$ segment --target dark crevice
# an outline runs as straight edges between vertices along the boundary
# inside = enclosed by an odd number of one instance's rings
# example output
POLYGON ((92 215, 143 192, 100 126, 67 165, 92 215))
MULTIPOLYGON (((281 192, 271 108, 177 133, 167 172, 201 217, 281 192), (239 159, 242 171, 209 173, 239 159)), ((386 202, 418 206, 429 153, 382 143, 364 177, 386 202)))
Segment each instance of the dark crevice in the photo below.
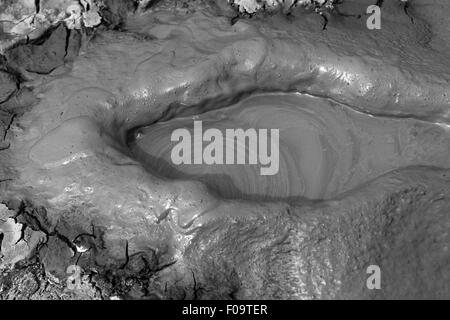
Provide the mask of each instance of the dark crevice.
POLYGON ((16 115, 17 114, 13 114, 11 117, 10 121, 9 122, 4 130, 3 140, 6 140, 7 136, 8 133, 11 128, 13 122, 14 122, 16 115))
POLYGON ((73 32, 62 23, 58 23, 45 31, 43 35, 36 39, 27 41, 20 41, 10 48, 6 52, 8 72, 17 77, 19 83, 32 78, 31 74, 44 75, 48 75, 59 67, 64 65, 67 61, 77 55, 81 45, 80 34, 76 31, 73 32))
POLYGON ((51 231, 43 226, 40 220, 33 214, 34 210, 30 213, 26 205, 22 202, 18 213, 15 217, 16 221, 23 224, 25 226, 30 228, 35 231, 39 231, 43 232, 46 236, 46 240, 44 244, 47 243, 49 238, 56 236, 60 240, 72 250, 73 254, 76 254, 77 250, 76 246, 64 235, 59 232, 56 227, 51 231))
POLYGON ((125 269, 125 268, 128 264, 130 259, 129 252, 129 244, 127 239, 125 246, 125 260, 124 264, 119 268, 121 269, 125 269))
POLYGON ((409 17, 412 24, 416 24, 415 23, 413 16, 411 15, 409 11, 410 5, 409 1, 405 2, 403 9, 404 9, 404 13, 409 17))
POLYGON ((203 288, 199 286, 198 286, 194 271, 191 271, 193 279, 193 300, 198 300, 199 298, 199 292, 203 290, 203 288))
MULTIPOLYGON (((59 23, 49 28, 39 37, 30 41, 29 44, 37 46, 41 46, 44 45, 47 40, 52 36, 53 32, 63 25, 62 23, 59 23)), ((9 49, 10 50, 11 50, 24 44, 22 43, 19 42, 19 43, 9 49)))
POLYGON ((230 19, 230 23, 232 26, 236 24, 239 20, 240 19, 240 15, 237 15, 235 16, 230 19))
POLYGON ((40 0, 35 0, 35 6, 36 14, 39 14, 41 9, 40 4, 40 0))
POLYGON ((16 245, 21 241, 23 240, 25 243, 28 243, 25 238, 25 232, 27 228, 26 224, 22 224, 20 232, 20 236, 18 240, 16 241, 15 245, 16 245))
POLYGON ((150 0, 145 6, 143 9, 143 11, 146 11, 150 9, 155 6, 163 0, 150 0))
POLYGON ((0 106, 5 103, 7 102, 11 99, 16 95, 18 88, 19 90, 19 85, 20 84, 16 83, 16 91, 14 91, 7 96, 3 101, 0 101, 0 106))
POLYGON ((0 256, 1 258, 2 249, 2 245, 4 238, 4 233, 0 232, 0 256))
POLYGON ((155 269, 151 270, 155 272, 159 272, 176 264, 177 262, 177 260, 175 260, 170 262, 157 266, 155 269))
MULTIPOLYGON (((14 80, 14 81, 16 85, 16 89, 18 90, 22 87, 21 86, 22 83, 27 81, 27 79, 23 76, 21 72, 12 66, 11 67, 11 63, 9 63, 7 56, 3 57, 3 63, 1 63, 1 67, 0 70, 5 72, 9 74, 14 80)), ((11 98, 10 96, 9 99, 11 98)))
POLYGON ((65 49, 64 59, 67 58, 67 57, 69 53, 69 49, 71 37, 72 31, 73 30, 67 29, 67 32, 65 40, 65 47, 64 51, 65 49))
MULTIPOLYGON (((120 268, 110 268, 106 269, 100 268, 100 271, 92 270, 88 266, 95 261, 86 262, 82 264, 84 274, 88 276, 89 282, 102 298, 110 296, 116 291, 121 296, 125 296, 133 288, 130 283, 139 285, 146 296, 151 294, 146 289, 151 278, 156 272, 154 266, 156 262, 152 260, 155 263, 149 263, 144 256, 139 253, 129 256, 129 244, 127 240, 125 248, 125 262, 120 268), (136 257, 137 261, 141 261, 142 267, 133 269, 130 265, 130 261, 132 257, 136 257)), ((29 203, 22 201, 18 204, 14 220, 23 225, 22 229, 22 233, 28 228, 33 230, 43 232, 46 236, 46 240, 42 242, 36 247, 32 256, 20 263, 22 264, 30 261, 41 252, 41 249, 48 246, 48 240, 52 237, 56 237, 65 245, 71 249, 75 257, 75 263, 77 266, 83 254, 82 252, 76 258, 77 249, 76 245, 71 241, 55 227, 53 231, 51 227, 44 225, 46 211, 42 207, 41 210, 33 209, 29 203)), ((80 233, 74 238, 74 242, 84 237, 95 239, 99 238, 93 225, 92 228, 92 233, 80 233)), ((95 248, 89 248, 88 252, 93 252, 95 248)), ((3 233, 0 233, 0 239, 3 240, 3 233)), ((44 261, 41 268, 45 268, 46 265, 44 261)), ((169 265, 168 264, 160 268, 161 270, 169 265)), ((22 235, 20 241, 25 239, 22 235)), ((4 204, 10 209, 8 205, 4 204)))
POLYGON ((51 236, 55 236, 69 247, 72 251, 74 255, 77 253, 77 249, 75 245, 64 235, 57 231, 56 227, 54 231, 54 232, 48 234, 51 236))

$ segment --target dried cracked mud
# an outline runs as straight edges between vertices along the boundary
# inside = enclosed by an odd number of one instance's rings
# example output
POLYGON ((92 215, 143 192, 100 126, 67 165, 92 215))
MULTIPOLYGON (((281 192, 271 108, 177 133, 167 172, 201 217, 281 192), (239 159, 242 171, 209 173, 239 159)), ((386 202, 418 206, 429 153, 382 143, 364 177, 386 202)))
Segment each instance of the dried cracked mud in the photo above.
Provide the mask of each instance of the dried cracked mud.
POLYGON ((289 12, 244 12, 224 1, 143 1, 108 1, 101 8, 102 25, 74 30, 59 22, 35 39, 21 40, 6 49, 0 60, 0 299, 450 299, 450 47, 450 5, 444 0, 412 1, 406 12, 399 1, 383 1, 381 30, 367 29, 365 10, 373 1, 344 1, 338 11, 326 12, 326 29, 323 16, 296 6, 289 12), (194 122, 201 120, 204 127, 224 132, 229 128, 279 129, 279 172, 275 175, 260 175, 260 165, 176 165, 171 162, 171 133, 181 127, 192 133, 194 122), (381 269, 381 290, 367 288, 367 268, 374 264, 381 269))

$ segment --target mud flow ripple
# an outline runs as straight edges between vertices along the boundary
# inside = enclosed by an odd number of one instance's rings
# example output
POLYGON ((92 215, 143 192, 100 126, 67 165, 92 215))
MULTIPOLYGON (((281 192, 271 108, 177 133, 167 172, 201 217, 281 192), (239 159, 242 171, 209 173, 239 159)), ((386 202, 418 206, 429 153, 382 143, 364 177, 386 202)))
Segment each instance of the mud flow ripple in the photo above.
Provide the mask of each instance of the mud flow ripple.
MULTIPOLYGON (((31 257, 49 278, 65 283, 79 273, 86 276, 83 289, 67 295, 118 298, 206 299, 269 299, 450 297, 449 277, 450 137, 450 58, 447 53, 450 42, 443 7, 450 9, 442 0, 437 8, 422 1, 381 1, 381 28, 367 29, 364 12, 374 1, 262 1, 191 1, 120 1, 116 2, 89 0, 70 4, 66 15, 55 14, 67 9, 38 0, 39 9, 25 0, 12 7, 0 3, 8 17, 7 28, 0 32, 0 129, 1 198, 0 215, 0 268, 7 268, 31 257), (366 289, 367 267, 376 265, 383 275, 385 291, 366 289), (61 21, 44 32, 34 20, 13 21, 21 9, 38 20, 61 21)), ((40 285, 28 298, 36 298, 50 294, 40 285)), ((18 271, 11 268, 8 280, 18 271)))

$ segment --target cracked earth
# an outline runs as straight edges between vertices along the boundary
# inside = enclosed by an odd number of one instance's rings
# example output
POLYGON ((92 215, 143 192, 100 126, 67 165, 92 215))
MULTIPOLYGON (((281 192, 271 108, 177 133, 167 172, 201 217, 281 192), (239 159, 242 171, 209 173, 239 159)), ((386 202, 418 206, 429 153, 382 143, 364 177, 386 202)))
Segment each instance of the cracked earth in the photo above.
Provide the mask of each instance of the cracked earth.
POLYGON ((286 0, 282 8, 250 6, 252 1, 148 1, 89 1, 65 11, 72 2, 39 1, 39 7, 0 2, 1 14, 9 16, 1 34, 0 79, 0 298, 5 299, 347 299, 450 298, 450 96, 449 18, 444 14, 450 7, 445 1, 412 1, 406 10, 402 2, 385 0, 382 6, 382 29, 367 30, 364 9, 374 1, 345 1, 337 7, 312 7, 286 0), (193 119, 202 120, 206 128, 280 128, 280 174, 262 177, 257 166, 175 166, 170 160, 170 133, 177 128, 191 128, 193 119), (366 287, 367 267, 376 264, 382 271, 382 290, 370 290, 366 287), (35 20, 24 20, 22 16, 39 15, 35 20))

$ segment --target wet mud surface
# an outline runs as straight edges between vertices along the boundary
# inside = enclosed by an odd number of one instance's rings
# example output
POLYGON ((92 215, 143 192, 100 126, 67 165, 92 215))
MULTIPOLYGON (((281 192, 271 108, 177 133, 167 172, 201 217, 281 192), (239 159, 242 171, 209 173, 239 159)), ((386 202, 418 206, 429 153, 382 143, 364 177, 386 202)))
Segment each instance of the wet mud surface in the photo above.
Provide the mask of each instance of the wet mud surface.
POLYGON ((202 121, 203 130, 210 128, 221 129, 222 135, 226 137, 226 128, 280 128, 280 163, 279 173, 275 175, 260 175, 261 165, 230 166, 222 160, 223 165, 194 164, 174 165, 171 160, 171 151, 177 144, 170 139, 173 128, 188 128, 193 135, 193 117, 181 118, 150 126, 137 132, 137 147, 136 156, 152 170, 173 179, 190 179, 203 181, 223 197, 264 201, 272 198, 276 200, 291 199, 302 197, 313 199, 331 198, 341 193, 352 189, 393 169, 409 166, 426 164, 445 168, 449 166, 450 150, 450 136, 446 130, 429 123, 412 119, 402 119, 369 117, 344 106, 324 99, 295 94, 267 94, 252 96, 228 108, 205 113, 194 117, 196 121, 202 121))
MULTIPOLYGON (((375 31, 365 28, 365 19, 331 14, 325 31, 320 15, 299 9, 289 14, 239 16, 221 1, 184 1, 176 6, 165 1, 146 9, 110 3, 102 12, 105 23, 95 30, 70 30, 60 23, 38 40, 14 46, 5 53, 0 70, 0 258, 0 298, 7 299, 343 299, 450 298, 450 117, 448 35, 444 15, 431 19, 447 5, 438 0, 435 7, 418 1, 407 13, 394 1, 383 5, 383 28, 375 31), (224 132, 230 128, 280 129, 279 174, 262 177, 259 165, 236 166, 199 164, 175 166, 171 161, 171 133, 180 127, 192 132, 195 119, 204 121, 202 126, 224 132), (379 265, 383 273, 383 290, 368 290, 366 268, 371 265, 379 265)), ((360 13, 371 1, 346 1, 340 10, 360 13)))

